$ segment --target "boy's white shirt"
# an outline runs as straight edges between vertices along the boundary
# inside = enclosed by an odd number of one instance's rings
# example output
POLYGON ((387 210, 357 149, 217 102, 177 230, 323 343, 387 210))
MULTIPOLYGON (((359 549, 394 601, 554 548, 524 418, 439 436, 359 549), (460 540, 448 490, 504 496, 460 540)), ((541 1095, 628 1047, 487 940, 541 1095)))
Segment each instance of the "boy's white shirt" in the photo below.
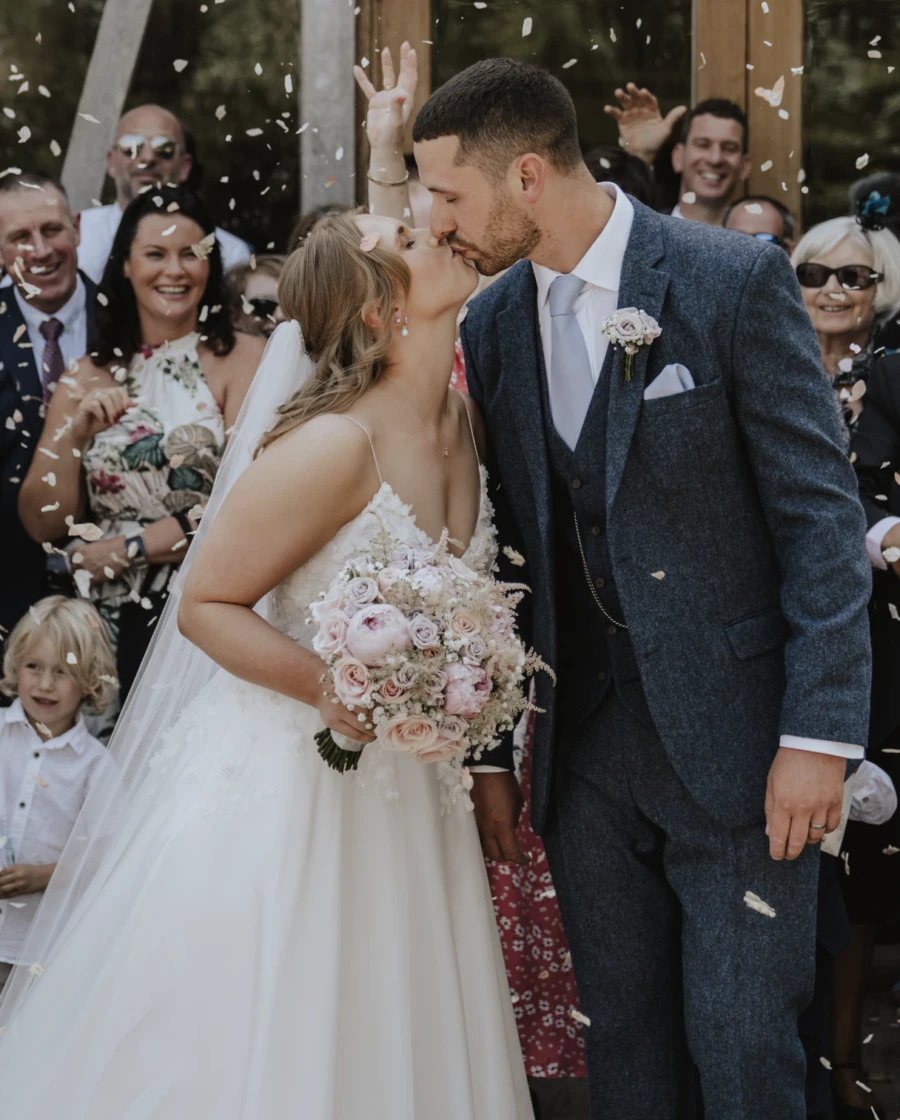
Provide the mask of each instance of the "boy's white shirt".
MULTIPOLYGON (((90 790, 106 768, 112 765, 107 749, 87 731, 83 717, 79 717, 71 731, 47 741, 43 740, 30 724, 19 699, 0 712, 0 867, 15 863, 45 865, 57 862, 90 790)), ((42 895, 38 893, 0 900, 0 961, 11 963, 35 963, 19 961, 18 957, 42 895)))

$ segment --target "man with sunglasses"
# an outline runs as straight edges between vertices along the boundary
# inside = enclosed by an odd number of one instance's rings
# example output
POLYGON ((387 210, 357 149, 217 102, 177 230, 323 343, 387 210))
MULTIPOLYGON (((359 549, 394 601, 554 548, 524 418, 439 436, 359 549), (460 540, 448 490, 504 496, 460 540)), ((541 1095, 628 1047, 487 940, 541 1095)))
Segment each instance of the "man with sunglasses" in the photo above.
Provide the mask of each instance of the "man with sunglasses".
MULTIPOLYGON (((142 191, 161 183, 184 183, 190 176, 193 156, 186 150, 182 125, 172 113, 158 105, 143 105, 130 110, 119 121, 114 142, 107 155, 107 169, 116 186, 116 201, 110 205, 86 210, 81 214, 81 244, 79 248, 79 267, 99 284, 124 209, 142 191)), ((216 229, 225 269, 249 261, 251 249, 245 242, 224 230, 216 229)))
POLYGON ((758 240, 774 244, 783 249, 789 254, 794 250, 795 221, 792 214, 783 203, 764 195, 752 195, 735 201, 727 208, 723 221, 723 227, 751 236, 758 240))

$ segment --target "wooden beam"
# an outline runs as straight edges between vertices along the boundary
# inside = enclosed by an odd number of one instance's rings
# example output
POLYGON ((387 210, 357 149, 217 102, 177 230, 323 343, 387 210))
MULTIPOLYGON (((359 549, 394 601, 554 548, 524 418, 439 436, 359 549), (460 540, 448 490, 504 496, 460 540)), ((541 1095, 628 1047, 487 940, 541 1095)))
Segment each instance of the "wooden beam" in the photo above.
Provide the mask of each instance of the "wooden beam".
POLYGON ((300 0, 301 18, 300 51, 300 102, 301 124, 309 122, 301 137, 301 209, 305 211, 326 202, 354 203, 356 194, 356 98, 352 67, 354 63, 356 27, 353 4, 343 0, 300 0))
POLYGON ((804 0, 770 0, 764 5, 757 0, 748 0, 748 61, 754 68, 747 71, 749 136, 753 167, 748 186, 750 192, 770 195, 785 203, 799 222, 801 213, 801 192, 798 174, 802 167, 803 140, 802 127, 802 77, 791 70, 802 67, 804 59, 804 0), (784 87, 781 103, 776 108, 754 92, 758 88, 772 90, 783 77, 784 87), (761 170, 771 162, 771 168, 761 170))
POLYGON ((116 126, 122 112, 153 0, 106 0, 67 150, 61 179, 68 193, 72 209, 77 211, 90 206, 92 199, 100 197, 106 173, 105 156, 114 138, 116 126))
POLYGON ((692 104, 712 97, 729 99, 746 108, 747 5, 758 4, 759 0, 694 0, 693 13, 693 45, 692 104))

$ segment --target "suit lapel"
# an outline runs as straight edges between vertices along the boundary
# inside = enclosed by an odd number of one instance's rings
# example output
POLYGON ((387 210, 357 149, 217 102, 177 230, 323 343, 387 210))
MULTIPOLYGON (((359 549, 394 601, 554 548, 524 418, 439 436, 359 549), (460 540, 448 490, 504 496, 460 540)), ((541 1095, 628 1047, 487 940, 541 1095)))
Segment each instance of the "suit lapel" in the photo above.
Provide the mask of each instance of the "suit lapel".
POLYGON ((0 290, 0 337, 0 357, 6 372, 16 387, 18 396, 22 398, 34 397, 40 402, 43 398, 43 391, 32 348, 21 344, 29 342, 24 320, 12 287, 0 290), (19 340, 14 341, 16 334, 21 329, 19 340))
MULTIPOLYGON (((641 346, 635 356, 631 381, 626 381, 625 354, 621 347, 611 347, 613 351, 611 364, 608 356, 606 367, 611 369, 609 388, 606 449, 606 506, 609 514, 621 482, 628 454, 642 404, 651 347, 641 346)), ((623 265, 618 302, 619 308, 635 307, 644 311, 659 322, 669 282, 669 276, 653 267, 664 254, 660 216, 636 202, 634 220, 623 265)))
POLYGON ((536 287, 531 266, 526 261, 520 269, 520 279, 507 304, 498 314, 496 320, 503 370, 497 389, 497 400, 504 412, 513 419, 520 434, 520 441, 533 489, 541 536, 546 538, 550 530, 550 473, 544 428, 540 380, 544 373, 537 318, 536 287))

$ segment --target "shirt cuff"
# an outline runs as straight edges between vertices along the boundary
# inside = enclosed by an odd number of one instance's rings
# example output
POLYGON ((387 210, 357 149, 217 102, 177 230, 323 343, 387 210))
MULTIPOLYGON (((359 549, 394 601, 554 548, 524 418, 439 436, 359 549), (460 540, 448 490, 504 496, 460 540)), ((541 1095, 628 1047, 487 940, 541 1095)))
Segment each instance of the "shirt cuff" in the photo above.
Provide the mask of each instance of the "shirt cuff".
POLYGON ((504 773, 509 772, 506 768, 490 765, 475 765, 468 768, 471 773, 504 773))
POLYGON ((840 757, 847 759, 863 759, 865 755, 865 747, 857 745, 806 738, 790 735, 782 735, 780 739, 780 747, 803 750, 840 757))
POLYGON ((866 550, 873 568, 884 571, 888 570, 888 565, 882 554, 882 543, 885 536, 895 525, 900 524, 900 518, 893 516, 888 516, 880 520, 869 529, 866 535, 866 550))

